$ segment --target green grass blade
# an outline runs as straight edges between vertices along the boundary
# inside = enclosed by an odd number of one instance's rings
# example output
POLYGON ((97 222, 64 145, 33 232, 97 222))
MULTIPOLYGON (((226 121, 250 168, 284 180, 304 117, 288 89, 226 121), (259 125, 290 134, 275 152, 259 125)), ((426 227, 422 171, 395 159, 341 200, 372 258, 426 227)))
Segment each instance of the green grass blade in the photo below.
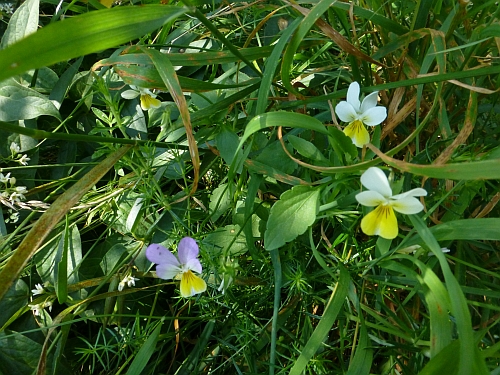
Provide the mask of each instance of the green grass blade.
POLYGON ((450 268, 445 256, 442 251, 438 243, 422 219, 416 215, 409 215, 410 220, 425 243, 438 259, 443 273, 450 297, 451 305, 451 312, 454 316, 460 341, 460 345, 458 359, 459 363, 458 367, 458 375, 467 375, 472 374, 483 375, 490 374, 476 345, 470 314, 467 302, 458 282, 450 268))
POLYGON ((73 58, 110 48, 137 38, 160 28, 164 23, 176 18, 185 13, 188 9, 166 5, 146 5, 138 7, 134 6, 120 7, 91 12, 51 24, 30 35, 0 52, 0 81, 22 73, 28 70, 50 65, 73 58))
POLYGON ((130 366, 126 374, 127 375, 140 375, 142 371, 143 371, 154 352, 162 326, 162 321, 160 321, 157 326, 148 338, 141 347, 138 352, 130 366))
POLYGON ((370 342, 368 336, 366 327, 363 320, 361 320, 360 331, 360 338, 353 358, 348 370, 347 375, 369 375, 372 364, 373 356, 373 351, 370 346, 370 342))
POLYGON ((307 364, 316 352, 336 320, 337 316, 345 301, 349 287, 350 279, 349 273, 347 271, 343 266, 339 264, 340 276, 328 302, 321 320, 312 334, 288 375, 301 375, 307 364))

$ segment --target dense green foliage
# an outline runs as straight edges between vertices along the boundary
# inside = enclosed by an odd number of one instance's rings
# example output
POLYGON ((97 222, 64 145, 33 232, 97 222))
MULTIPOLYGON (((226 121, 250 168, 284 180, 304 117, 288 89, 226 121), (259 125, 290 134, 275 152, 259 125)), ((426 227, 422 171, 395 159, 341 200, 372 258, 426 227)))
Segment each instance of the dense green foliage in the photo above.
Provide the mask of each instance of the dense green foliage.
POLYGON ((126 3, 91 0, 67 2, 27 0, 21 4, 0 3, 0 275, 0 374, 349 374, 418 374, 433 375, 500 374, 500 251, 500 196, 499 81, 500 9, 495 1, 362 1, 351 3, 333 1, 232 3, 198 1, 126 3), (178 280, 160 280, 144 253, 149 243, 161 244, 175 252, 179 241, 188 235, 198 242, 207 291, 188 298, 180 297, 178 280), (385 206, 395 205, 398 229, 394 239, 365 234, 370 207, 361 206, 358 192, 378 190, 359 178, 375 165, 391 183, 385 206), (339 102, 352 102, 352 82, 359 82, 362 98, 377 90, 379 107, 388 108, 382 124, 368 124, 370 143, 358 148, 343 131, 349 123, 340 120, 339 102), (414 195, 424 207, 406 213, 399 193, 423 187, 428 195, 414 195))

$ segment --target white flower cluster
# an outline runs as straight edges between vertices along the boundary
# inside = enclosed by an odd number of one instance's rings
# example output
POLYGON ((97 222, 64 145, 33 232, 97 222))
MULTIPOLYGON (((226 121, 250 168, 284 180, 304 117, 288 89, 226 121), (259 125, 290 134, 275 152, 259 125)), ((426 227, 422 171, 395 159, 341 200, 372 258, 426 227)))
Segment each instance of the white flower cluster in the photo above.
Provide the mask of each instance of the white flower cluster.
POLYGON ((18 155, 22 152, 21 151, 20 147, 16 142, 12 142, 10 146, 11 153, 14 160, 24 166, 28 165, 28 161, 32 160, 25 154, 19 157, 18 155))
POLYGON ((121 280, 118 286, 118 291, 122 292, 126 284, 128 287, 132 287, 135 286, 135 281, 137 281, 140 279, 132 277, 131 275, 127 275, 121 280))
MULTIPOLYGON (((10 173, 3 175, 3 173, 0 173, 0 184, 4 184, 3 190, 4 191, 0 190, 0 202, 12 209, 15 209, 14 204, 18 204, 25 200, 25 195, 28 191, 25 186, 15 186, 16 181, 15 177, 10 177, 10 173)), ((0 185, 0 189, 2 188, 0 185)))
POLYGON ((14 12, 14 7, 15 3, 0 3, 0 12, 3 14, 11 16, 14 12))
POLYGON ((30 304, 28 305, 33 312, 35 316, 41 316, 43 312, 44 308, 48 307, 50 312, 52 309, 53 302, 51 301, 45 301, 38 304, 30 304))

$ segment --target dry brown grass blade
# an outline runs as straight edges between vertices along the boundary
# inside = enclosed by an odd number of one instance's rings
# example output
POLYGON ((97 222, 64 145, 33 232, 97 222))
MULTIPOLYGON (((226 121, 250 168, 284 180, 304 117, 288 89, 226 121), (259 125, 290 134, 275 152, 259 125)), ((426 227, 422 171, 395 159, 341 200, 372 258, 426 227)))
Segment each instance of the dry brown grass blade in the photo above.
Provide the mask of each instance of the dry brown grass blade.
POLYGON ((467 140, 473 129, 477 118, 478 104, 477 97, 477 93, 471 90, 470 95, 463 128, 461 130, 455 139, 436 159, 433 164, 440 165, 446 164, 449 160, 456 149, 467 140))
MULTIPOLYGON (((347 39, 334 29, 327 23, 321 19, 317 19, 315 23, 321 30, 345 52, 356 57, 382 67, 386 67, 385 65, 367 55, 350 43, 347 39)), ((310 10, 295 4, 289 4, 305 16, 309 15, 310 10)))
POLYGON ((381 140, 385 138, 392 130, 405 120, 408 115, 414 111, 416 104, 416 97, 411 98, 397 113, 389 117, 387 122, 383 129, 381 136, 381 140))
POLYGON ((20 274, 30 258, 32 257, 52 230, 70 209, 80 200, 82 196, 98 182, 120 158, 124 156, 133 146, 127 145, 121 147, 96 166, 76 183, 60 196, 38 220, 26 236, 0 273, 0 301, 20 274))

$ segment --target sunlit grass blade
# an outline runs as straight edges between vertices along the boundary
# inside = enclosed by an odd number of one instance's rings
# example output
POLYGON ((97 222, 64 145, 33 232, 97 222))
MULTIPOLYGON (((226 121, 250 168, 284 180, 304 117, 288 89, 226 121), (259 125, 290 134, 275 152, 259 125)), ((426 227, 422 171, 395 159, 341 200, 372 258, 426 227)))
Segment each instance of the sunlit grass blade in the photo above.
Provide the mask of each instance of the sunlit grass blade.
POLYGON ((185 13, 188 9, 167 5, 145 5, 134 7, 135 6, 120 7, 90 12, 48 25, 0 52, 0 81, 22 73, 28 70, 49 66, 58 62, 100 51, 117 46, 160 28, 166 22, 175 19, 185 13))
POLYGON ((188 142, 191 159, 194 172, 194 177, 191 189, 190 194, 194 194, 196 192, 199 179, 200 162, 198 148, 195 138, 194 138, 188 106, 181 87, 176 73, 173 66, 166 55, 159 52, 153 49, 142 49, 149 56, 156 67, 160 75, 173 98, 180 112, 184 127, 186 131, 186 135, 188 142))

